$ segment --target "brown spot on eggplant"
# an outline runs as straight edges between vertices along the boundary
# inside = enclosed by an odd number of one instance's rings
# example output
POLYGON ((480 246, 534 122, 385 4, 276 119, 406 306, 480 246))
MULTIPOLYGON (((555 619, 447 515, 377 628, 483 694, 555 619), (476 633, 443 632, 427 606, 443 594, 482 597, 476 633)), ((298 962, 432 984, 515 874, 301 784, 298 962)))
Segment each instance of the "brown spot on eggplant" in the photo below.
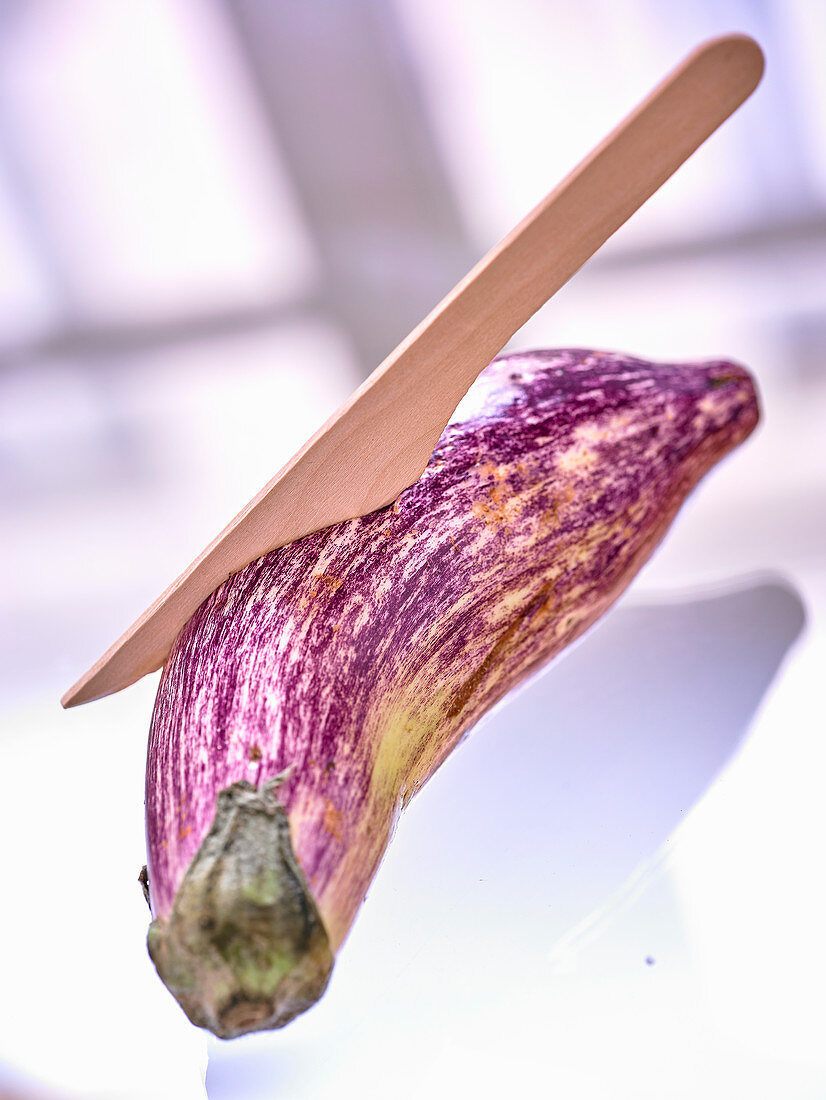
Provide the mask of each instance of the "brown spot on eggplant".
POLYGON ((329 573, 322 573, 318 574, 314 574, 310 590, 311 596, 315 598, 322 595, 331 595, 336 592, 343 582, 342 578, 333 575, 329 573))
POLYGON ((502 658, 517 633, 535 614, 540 608, 548 607, 553 600, 552 586, 547 586, 525 610, 520 612, 500 635, 479 666, 461 687, 450 705, 446 715, 448 719, 457 717, 463 710, 486 676, 502 658))
MULTIPOLYGON (((165 927, 178 905, 183 884, 216 819, 216 795, 247 779, 252 750, 258 748, 256 786, 294 766, 277 788, 293 855, 331 953, 340 949, 385 850, 402 806, 424 784, 486 710, 589 627, 623 591, 662 537, 685 497, 709 468, 749 434, 757 420, 757 402, 749 375, 733 363, 653 364, 626 356, 573 349, 502 356, 485 370, 460 406, 420 480, 384 510, 333 526, 266 555, 229 579, 205 601, 179 635, 163 673, 152 721, 147 768, 147 820, 149 888, 156 927, 165 927)), ((228 986, 213 1005, 233 1032, 271 1024, 249 983, 245 999, 228 986)))
POLYGON ((326 799, 325 812, 324 810, 323 824, 328 833, 336 840, 340 842, 342 839, 342 816, 330 799, 326 799))

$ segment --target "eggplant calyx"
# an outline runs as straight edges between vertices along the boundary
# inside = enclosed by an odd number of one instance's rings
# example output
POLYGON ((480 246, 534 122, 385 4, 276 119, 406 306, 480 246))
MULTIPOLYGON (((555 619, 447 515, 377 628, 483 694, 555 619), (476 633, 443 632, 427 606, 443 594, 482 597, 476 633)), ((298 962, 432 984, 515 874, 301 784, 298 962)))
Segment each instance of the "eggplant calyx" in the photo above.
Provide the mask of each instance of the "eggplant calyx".
POLYGON ((254 1031, 282 1027, 320 998, 328 983, 334 960, 325 928, 293 851, 287 814, 275 794, 278 779, 259 788, 242 779, 218 793, 214 820, 181 883, 168 917, 153 920, 148 933, 147 948, 160 976, 193 1023, 225 1039, 254 1031))

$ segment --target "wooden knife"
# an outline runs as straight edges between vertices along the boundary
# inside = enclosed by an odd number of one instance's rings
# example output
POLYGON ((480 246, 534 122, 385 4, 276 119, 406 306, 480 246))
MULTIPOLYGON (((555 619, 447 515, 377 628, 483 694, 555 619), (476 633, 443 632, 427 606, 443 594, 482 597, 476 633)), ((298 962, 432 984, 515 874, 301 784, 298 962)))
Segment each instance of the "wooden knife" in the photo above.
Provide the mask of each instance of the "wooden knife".
POLYGON ((116 692, 161 666, 181 628, 205 598, 230 575, 272 549, 334 523, 384 507, 419 478, 454 409, 479 373, 502 349, 511 337, 595 252, 637 210, 755 89, 763 72, 763 55, 757 43, 745 35, 734 34, 707 40, 686 57, 540 204, 473 268, 192 563, 61 699, 66 708, 116 692))

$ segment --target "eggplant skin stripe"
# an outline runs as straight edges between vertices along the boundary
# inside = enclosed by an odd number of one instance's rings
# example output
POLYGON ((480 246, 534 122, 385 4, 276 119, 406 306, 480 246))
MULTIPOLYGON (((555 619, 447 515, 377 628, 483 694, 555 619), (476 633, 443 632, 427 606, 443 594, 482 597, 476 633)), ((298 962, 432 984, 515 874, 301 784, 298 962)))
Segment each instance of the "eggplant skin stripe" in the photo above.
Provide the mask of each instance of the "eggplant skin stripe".
POLYGON ((231 577, 205 601, 179 635, 162 674, 149 739, 146 796, 151 925, 148 946, 159 973, 194 1023, 225 1037, 283 1025, 317 1001, 405 806, 487 709, 586 630, 621 594, 661 540, 682 503, 703 475, 753 431, 760 413, 750 374, 733 362, 653 363, 622 354, 566 348, 511 354, 496 359, 480 375, 445 430, 421 478, 386 509, 335 525, 273 551, 231 577))

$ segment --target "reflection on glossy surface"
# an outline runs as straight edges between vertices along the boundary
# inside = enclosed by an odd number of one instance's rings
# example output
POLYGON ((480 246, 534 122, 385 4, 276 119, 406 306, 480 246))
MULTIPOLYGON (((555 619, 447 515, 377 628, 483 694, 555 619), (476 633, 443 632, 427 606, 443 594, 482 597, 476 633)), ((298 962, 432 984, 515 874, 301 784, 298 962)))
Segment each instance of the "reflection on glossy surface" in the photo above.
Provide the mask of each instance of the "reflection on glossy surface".
POLYGON ((732 590, 639 606, 623 605, 559 662, 498 709, 451 758, 407 811, 322 1004, 282 1034, 212 1045, 207 1083, 211 1098, 271 1096, 274 1088, 309 1097, 381 1095, 380 1083, 395 1065, 405 1065, 404 1082, 393 1081, 394 1096, 449 1095, 447 1081, 460 1088, 459 1069, 465 1066, 467 1096, 496 1080, 529 1084, 540 1071, 549 1088, 569 1089, 575 1080, 583 1097, 608 1084, 628 1056, 662 1058, 639 1033, 634 1013, 605 1016, 602 1001, 643 1001, 633 1011, 664 1018, 699 996, 691 969, 690 948, 669 880, 673 858, 661 854, 680 825, 741 743, 782 660, 804 625, 803 604, 793 588, 776 580, 751 580, 732 590), (578 1058, 587 1047, 607 1052, 604 1063, 579 1076, 578 1058), (649 870, 629 893, 627 881, 641 865, 649 870))

